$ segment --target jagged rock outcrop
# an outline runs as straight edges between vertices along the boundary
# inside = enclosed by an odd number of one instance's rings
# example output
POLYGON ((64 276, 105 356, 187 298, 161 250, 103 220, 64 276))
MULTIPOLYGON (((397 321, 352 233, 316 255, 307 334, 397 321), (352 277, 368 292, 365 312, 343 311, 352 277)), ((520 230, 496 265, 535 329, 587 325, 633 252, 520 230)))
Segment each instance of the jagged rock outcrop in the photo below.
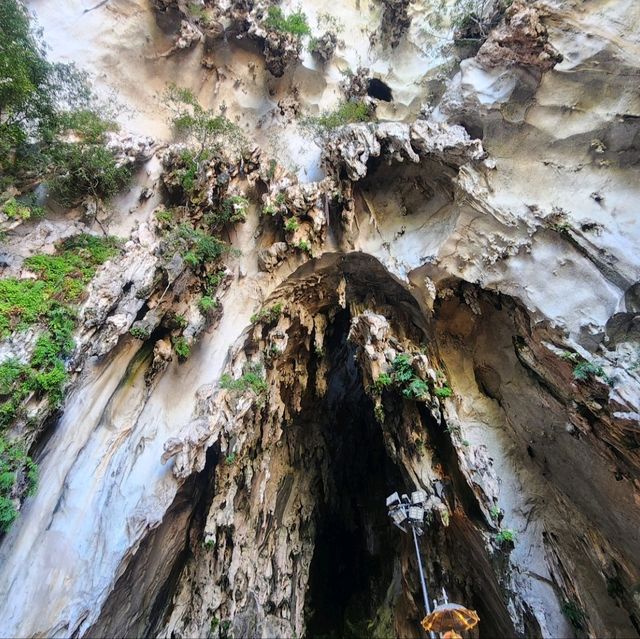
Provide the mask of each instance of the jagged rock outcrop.
POLYGON ((393 48, 398 46, 402 38, 411 24, 411 18, 409 14, 409 10, 412 0, 381 0, 383 7, 383 11, 381 29, 383 41, 388 44, 393 48))
POLYGON ((393 123, 365 124, 355 124, 342 127, 327 142, 323 151, 323 160, 328 169, 338 175, 343 169, 349 178, 354 181, 364 178, 367 173, 367 164, 370 158, 384 157, 389 162, 403 162, 406 158, 412 162, 419 162, 420 158, 430 156, 444 163, 460 166, 467 162, 481 160, 484 156, 481 141, 471 139, 462 127, 449 125, 418 119, 413 124, 393 123))
POLYGON ((562 55, 549 41, 548 31, 541 20, 541 10, 526 4, 521 0, 516 0, 507 9, 503 21, 496 29, 492 30, 488 38, 478 52, 477 59, 483 66, 492 67, 510 65, 518 65, 537 68, 544 72, 549 70, 564 59, 562 55))
POLYGON ((327 31, 319 37, 314 40, 312 53, 320 59, 323 63, 327 63, 333 56, 336 50, 338 42, 336 34, 330 31, 327 31))

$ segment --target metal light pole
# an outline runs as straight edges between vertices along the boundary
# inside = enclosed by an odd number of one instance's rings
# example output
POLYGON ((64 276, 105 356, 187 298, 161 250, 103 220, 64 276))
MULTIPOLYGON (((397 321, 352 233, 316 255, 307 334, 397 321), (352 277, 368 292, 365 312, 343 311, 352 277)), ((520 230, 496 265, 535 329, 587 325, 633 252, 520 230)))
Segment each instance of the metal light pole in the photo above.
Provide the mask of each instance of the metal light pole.
MULTIPOLYGON (((405 493, 401 496, 396 492, 389 496, 386 501, 389 516, 394 524, 404 532, 408 532, 409 527, 412 532, 418 565, 425 610, 427 616, 431 614, 428 591, 417 537, 423 534, 422 528, 424 519, 426 496, 424 491, 419 490, 411 493, 411 500, 405 493)), ((435 633, 430 630, 429 635, 431 639, 435 639, 435 633)))

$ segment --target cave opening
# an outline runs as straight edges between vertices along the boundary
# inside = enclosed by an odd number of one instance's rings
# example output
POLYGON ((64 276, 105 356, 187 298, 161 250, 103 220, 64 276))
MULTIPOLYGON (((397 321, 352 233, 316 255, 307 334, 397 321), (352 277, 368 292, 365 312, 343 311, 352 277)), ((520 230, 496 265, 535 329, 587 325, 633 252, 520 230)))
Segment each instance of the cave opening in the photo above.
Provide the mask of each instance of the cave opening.
MULTIPOLYGON (((387 516, 385 505, 386 496, 404 485, 401 472, 390 458, 385 447, 382 429, 375 419, 373 402, 365 393, 361 372, 354 356, 354 346, 347 341, 350 319, 349 312, 345 310, 338 313, 329 329, 326 348, 331 364, 321 418, 329 471, 325 481, 324 500, 317 505, 315 548, 311 565, 306 603, 307 637, 360 637, 370 635, 393 579, 394 562, 398 551, 398 531, 393 528, 387 516)), ((387 614, 387 623, 392 623, 391 616, 387 614)))
POLYGON ((393 97, 391 88, 381 80, 377 78, 370 78, 368 82, 367 91, 368 96, 378 100, 389 102, 393 101, 393 97))

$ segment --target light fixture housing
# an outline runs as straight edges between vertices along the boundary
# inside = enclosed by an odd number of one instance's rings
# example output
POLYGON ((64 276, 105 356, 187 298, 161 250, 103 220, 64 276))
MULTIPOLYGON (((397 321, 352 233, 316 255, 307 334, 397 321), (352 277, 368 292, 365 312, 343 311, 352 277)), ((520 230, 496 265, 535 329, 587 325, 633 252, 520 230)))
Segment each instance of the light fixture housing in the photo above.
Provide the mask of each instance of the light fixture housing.
POLYGON ((414 506, 409 507, 408 512, 409 519, 413 522, 417 523, 422 524, 424 519, 425 509, 421 506, 414 506))
POLYGON ((422 505, 426 503, 427 497, 425 491, 419 490, 411 492, 411 500, 412 504, 417 505, 422 505))
POLYGON ((386 500, 386 506, 389 508, 398 504, 400 504, 400 497, 398 493, 399 492, 394 492, 394 493, 388 496, 386 500))

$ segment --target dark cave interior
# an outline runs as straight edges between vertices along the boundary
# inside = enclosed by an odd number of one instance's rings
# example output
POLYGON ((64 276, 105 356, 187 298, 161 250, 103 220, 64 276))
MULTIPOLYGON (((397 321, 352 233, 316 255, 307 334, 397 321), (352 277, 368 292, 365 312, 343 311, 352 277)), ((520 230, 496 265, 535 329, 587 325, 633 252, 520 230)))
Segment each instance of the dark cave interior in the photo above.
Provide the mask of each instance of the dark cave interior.
POLYGON ((364 391, 361 373, 354 359, 353 346, 347 342, 349 315, 347 311, 341 311, 331 326, 327 349, 332 366, 325 398, 323 432, 329 458, 330 475, 324 501, 317 508, 317 528, 314 557, 311 565, 307 604, 307 636, 312 637, 361 637, 369 634, 378 609, 383 603, 393 575, 394 560, 399 548, 399 533, 388 520, 385 505, 385 497, 403 484, 401 473, 391 460, 384 445, 382 431, 374 416, 373 404, 364 391))

